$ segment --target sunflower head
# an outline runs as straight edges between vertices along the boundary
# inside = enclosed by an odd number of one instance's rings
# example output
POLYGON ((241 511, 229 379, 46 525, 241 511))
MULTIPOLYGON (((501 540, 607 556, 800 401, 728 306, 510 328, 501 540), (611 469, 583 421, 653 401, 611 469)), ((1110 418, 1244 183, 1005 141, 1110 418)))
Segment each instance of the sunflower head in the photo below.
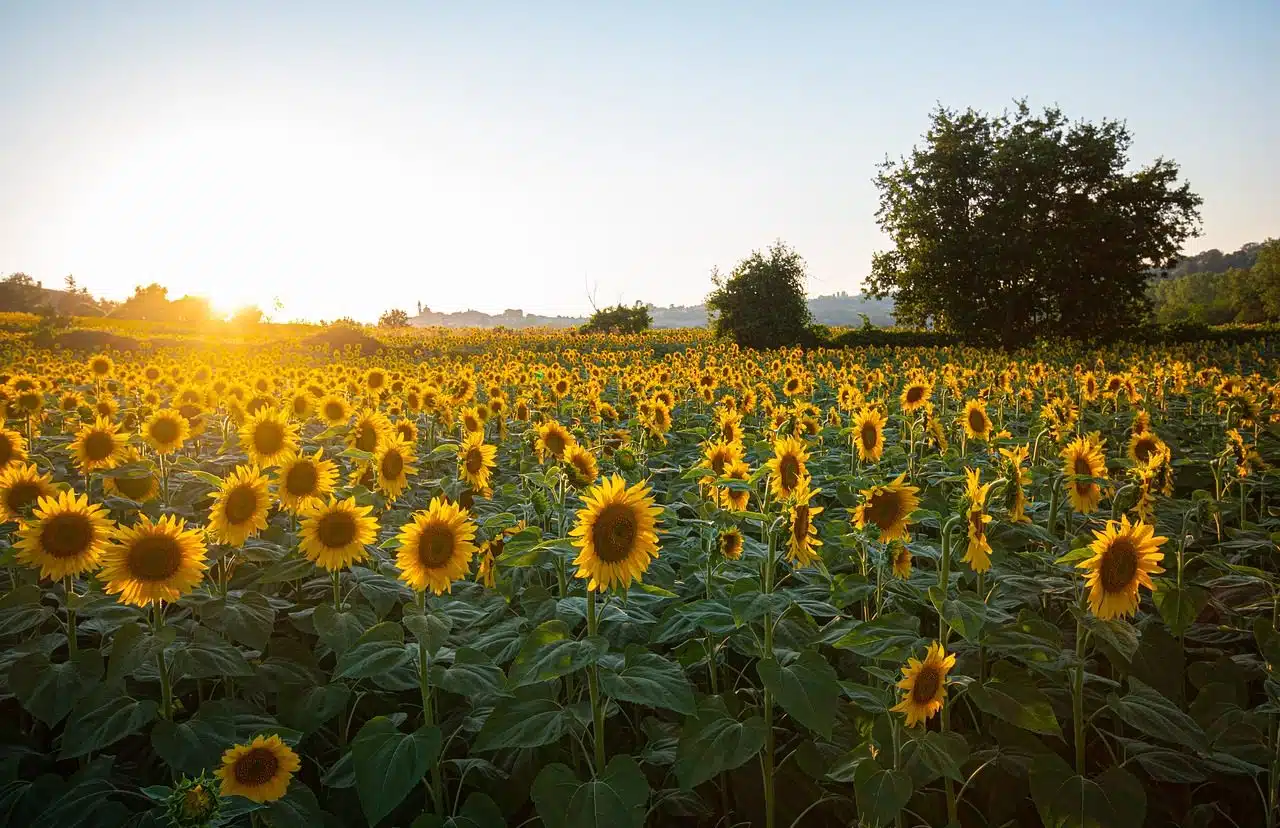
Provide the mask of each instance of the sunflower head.
POLYGON ((577 566, 577 577, 588 580, 588 589, 602 591, 615 587, 625 587, 640 579, 652 560, 658 556, 657 518, 661 513, 652 496, 649 486, 643 481, 628 487, 621 476, 613 475, 594 486, 582 497, 586 507, 578 511, 575 528, 571 532, 573 543, 581 550, 574 562, 577 566))
POLYGON ((437 595, 451 591, 452 582, 465 578, 472 558, 478 550, 474 542, 476 527, 468 511, 457 504, 436 496, 432 499, 427 509, 415 513, 411 521, 403 526, 398 537, 400 545, 397 555, 397 565, 401 573, 400 578, 415 590, 422 591, 429 589, 437 595))
POLYGON ((298 755, 275 734, 267 737, 258 736, 249 743, 233 746, 222 755, 222 766, 214 773, 221 781, 220 796, 241 796, 258 803, 272 802, 285 796, 293 774, 301 767, 298 755))
POLYGON ((208 567, 205 545, 198 530, 187 528, 184 521, 172 515, 166 515, 153 522, 149 516, 142 516, 134 526, 117 528, 113 544, 103 554, 100 579, 106 581, 106 593, 119 595, 122 602, 137 606, 146 606, 157 601, 175 602, 198 585, 208 567))
POLYGON ((40 497, 31 521, 22 525, 18 533, 17 560, 40 571, 43 577, 58 580, 68 576, 77 576, 96 568, 111 537, 112 525, 101 506, 89 503, 88 496, 67 490, 52 496, 40 497))

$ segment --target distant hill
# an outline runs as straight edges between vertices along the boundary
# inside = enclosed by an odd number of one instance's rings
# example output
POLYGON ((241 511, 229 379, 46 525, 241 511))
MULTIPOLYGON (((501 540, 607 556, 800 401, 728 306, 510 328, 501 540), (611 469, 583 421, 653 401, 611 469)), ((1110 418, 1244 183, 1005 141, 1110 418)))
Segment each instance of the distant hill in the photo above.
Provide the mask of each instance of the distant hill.
MULTIPOLYGON (((439 312, 424 308, 408 321, 414 327, 428 327, 465 328, 469 327, 518 329, 536 327, 566 328, 579 326, 587 321, 585 317, 547 316, 526 313, 519 309, 508 309, 500 314, 488 314, 473 310, 450 313, 439 312)), ((842 292, 836 294, 809 298, 808 305, 816 323, 831 326, 860 326, 862 322, 861 314, 866 314, 872 324, 881 327, 892 325, 893 301, 863 298, 842 292)), ((650 304, 648 308, 655 328, 705 327, 708 323, 706 305, 682 306, 673 305, 662 307, 650 304)))

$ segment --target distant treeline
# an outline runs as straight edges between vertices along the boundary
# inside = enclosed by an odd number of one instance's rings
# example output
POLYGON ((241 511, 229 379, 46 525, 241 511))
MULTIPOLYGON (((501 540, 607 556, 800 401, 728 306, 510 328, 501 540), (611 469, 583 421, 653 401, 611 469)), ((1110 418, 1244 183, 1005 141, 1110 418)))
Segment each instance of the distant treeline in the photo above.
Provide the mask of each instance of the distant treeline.
POLYGON ((1154 319, 1158 324, 1196 323, 1209 325, 1231 323, 1255 323, 1280 321, 1280 239, 1260 243, 1248 243, 1230 254, 1214 249, 1183 260, 1165 276, 1157 276, 1149 282, 1148 295, 1152 302, 1154 319))

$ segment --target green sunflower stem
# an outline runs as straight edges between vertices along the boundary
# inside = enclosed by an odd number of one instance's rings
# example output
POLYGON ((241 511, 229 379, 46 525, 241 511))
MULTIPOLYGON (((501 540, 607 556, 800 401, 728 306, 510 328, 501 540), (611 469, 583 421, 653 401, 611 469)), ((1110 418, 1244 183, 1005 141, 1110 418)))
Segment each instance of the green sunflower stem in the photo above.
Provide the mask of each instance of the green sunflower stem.
POLYGON ((67 618, 67 637, 69 658, 74 660, 78 650, 77 617, 75 605, 75 594, 72 576, 67 575, 64 580, 64 587, 67 618))
MULTIPOLYGON (((603 772, 606 759, 604 740, 604 708, 601 702, 597 664, 591 664, 588 674, 588 685, 593 717, 594 759, 597 777, 603 772)), ((594 638, 598 633, 598 624, 595 591, 587 587, 587 636, 594 638)))
MULTIPOLYGON (((1076 630, 1076 656, 1077 664, 1072 687, 1074 744, 1076 773, 1081 776, 1085 776, 1086 765, 1084 733, 1085 729, 1083 691, 1084 687, 1085 657, 1087 636, 1081 615, 1077 617, 1076 630)), ((1082 600, 1080 608, 1081 612, 1085 611, 1082 600)))
MULTIPOLYGON (((157 650, 155 658, 157 670, 160 678, 161 690, 161 717, 169 720, 172 716, 172 690, 163 642, 158 642, 157 650)), ((164 629, 164 606, 163 601, 157 601, 153 605, 154 634, 158 637, 164 629)))

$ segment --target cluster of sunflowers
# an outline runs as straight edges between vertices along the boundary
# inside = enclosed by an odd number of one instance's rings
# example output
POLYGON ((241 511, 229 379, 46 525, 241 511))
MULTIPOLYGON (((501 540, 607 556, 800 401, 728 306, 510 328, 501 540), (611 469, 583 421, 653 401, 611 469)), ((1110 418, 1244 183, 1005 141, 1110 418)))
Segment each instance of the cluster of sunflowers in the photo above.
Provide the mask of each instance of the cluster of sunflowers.
MULTIPOLYGON (((596 784, 617 789, 603 811, 631 824, 714 824, 731 812, 772 825, 812 814, 820 822, 972 824, 985 813, 1052 824, 1136 824, 1160 802, 1103 815, 1060 792, 1092 785, 1103 802, 1169 783, 1242 823, 1275 824, 1280 793, 1280 749, 1279 713, 1249 703, 1280 658, 1275 510, 1268 503, 1280 423, 1280 387, 1270 353, 1204 345, 1169 351, 1060 349, 1013 356, 965 348, 745 352, 696 334, 614 338, 537 334, 401 340, 373 357, 275 345, 263 350, 212 346, 78 356, 11 343, 0 381, 0 505, 8 742, 29 755, 12 763, 0 811, 29 814, 37 796, 84 796, 61 762, 108 752, 123 764, 93 779, 142 793, 172 824, 318 824, 323 818, 423 824, 581 824, 596 784), (1260 804, 1239 792, 1238 775, 1259 779, 1260 804), (1220 657, 1262 666, 1204 674, 1220 657), (1028 788, 1030 806, 1000 795, 1010 784, 1028 788), (761 785, 746 779, 757 756, 761 785)), ((138 813, 138 803, 104 797, 72 824, 106 824, 138 813)))

